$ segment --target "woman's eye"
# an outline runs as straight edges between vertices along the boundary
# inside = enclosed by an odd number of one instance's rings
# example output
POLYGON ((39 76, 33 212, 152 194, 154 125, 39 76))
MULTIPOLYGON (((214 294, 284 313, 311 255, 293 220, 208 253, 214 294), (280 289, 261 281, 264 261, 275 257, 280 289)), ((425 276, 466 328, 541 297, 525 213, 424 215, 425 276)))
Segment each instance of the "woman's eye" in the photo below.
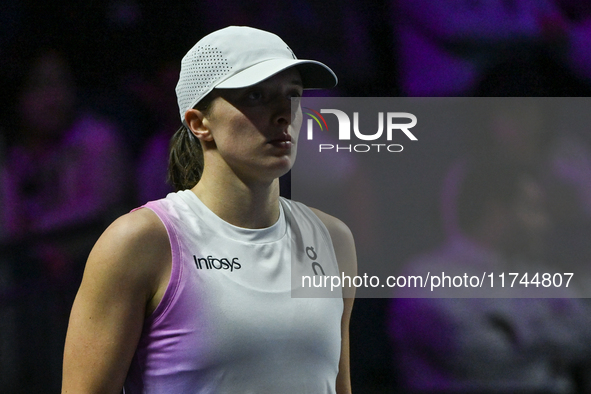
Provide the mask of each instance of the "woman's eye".
POLYGON ((300 105, 301 99, 302 98, 301 94, 296 92, 288 95, 288 98, 291 102, 292 107, 295 103, 295 105, 300 105))
POLYGON ((262 93, 258 91, 250 91, 247 96, 249 100, 256 101, 261 100, 262 98, 262 93))

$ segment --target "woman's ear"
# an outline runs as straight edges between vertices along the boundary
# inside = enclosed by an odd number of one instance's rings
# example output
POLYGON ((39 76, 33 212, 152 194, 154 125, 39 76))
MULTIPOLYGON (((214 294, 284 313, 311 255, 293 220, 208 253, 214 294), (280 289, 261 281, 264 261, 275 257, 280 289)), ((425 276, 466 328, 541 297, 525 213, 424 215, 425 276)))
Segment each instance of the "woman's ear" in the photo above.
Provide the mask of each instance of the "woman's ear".
POLYGON ((203 112, 197 109, 191 109, 185 112, 185 122, 189 129, 199 140, 204 141, 212 141, 213 139, 211 132, 207 126, 207 122, 205 116, 203 112))

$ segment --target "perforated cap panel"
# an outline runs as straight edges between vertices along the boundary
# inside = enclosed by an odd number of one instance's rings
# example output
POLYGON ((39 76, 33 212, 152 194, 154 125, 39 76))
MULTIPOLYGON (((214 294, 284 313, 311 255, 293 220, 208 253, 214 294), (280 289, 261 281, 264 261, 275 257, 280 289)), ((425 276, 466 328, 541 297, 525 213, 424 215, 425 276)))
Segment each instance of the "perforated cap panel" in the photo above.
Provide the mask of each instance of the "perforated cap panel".
POLYGON ((178 83, 176 90, 179 108, 188 109, 192 107, 206 95, 211 91, 216 82, 230 73, 232 69, 222 52, 216 48, 208 44, 203 46, 196 46, 191 49, 182 60, 182 65, 178 83))

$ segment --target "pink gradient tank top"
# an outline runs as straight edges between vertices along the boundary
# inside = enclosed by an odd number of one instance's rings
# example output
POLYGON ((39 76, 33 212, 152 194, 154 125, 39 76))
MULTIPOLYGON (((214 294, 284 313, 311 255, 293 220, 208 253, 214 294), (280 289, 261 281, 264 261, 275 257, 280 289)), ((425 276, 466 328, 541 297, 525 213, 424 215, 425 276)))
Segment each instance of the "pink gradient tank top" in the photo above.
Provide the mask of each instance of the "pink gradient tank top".
POLYGON ((172 252, 172 267, 171 278, 162 300, 151 316, 146 319, 141 337, 124 385, 125 394, 146 393, 170 394, 205 393, 334 393, 341 346, 340 322, 343 309, 342 298, 291 298, 291 265, 296 264, 314 274, 308 251, 313 251, 315 260, 326 275, 340 275, 328 231, 314 213, 301 204, 282 199, 280 219, 272 227, 261 229, 245 229, 231 225, 215 215, 190 191, 182 191, 144 205, 157 214, 167 228, 172 252))

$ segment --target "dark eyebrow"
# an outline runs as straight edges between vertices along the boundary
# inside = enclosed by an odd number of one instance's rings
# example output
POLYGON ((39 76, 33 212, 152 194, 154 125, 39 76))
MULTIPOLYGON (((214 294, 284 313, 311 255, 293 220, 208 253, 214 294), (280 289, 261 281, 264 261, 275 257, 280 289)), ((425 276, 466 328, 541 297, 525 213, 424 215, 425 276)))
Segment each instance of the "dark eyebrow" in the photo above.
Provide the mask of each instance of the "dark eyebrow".
POLYGON ((303 83, 301 79, 295 79, 291 81, 291 83, 300 87, 303 87, 303 83))

